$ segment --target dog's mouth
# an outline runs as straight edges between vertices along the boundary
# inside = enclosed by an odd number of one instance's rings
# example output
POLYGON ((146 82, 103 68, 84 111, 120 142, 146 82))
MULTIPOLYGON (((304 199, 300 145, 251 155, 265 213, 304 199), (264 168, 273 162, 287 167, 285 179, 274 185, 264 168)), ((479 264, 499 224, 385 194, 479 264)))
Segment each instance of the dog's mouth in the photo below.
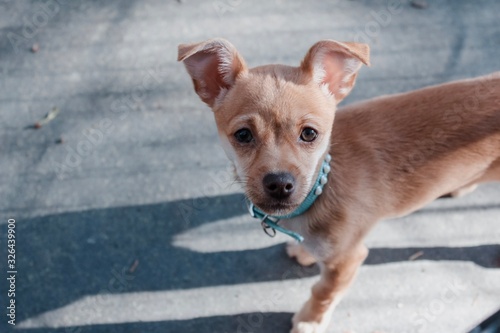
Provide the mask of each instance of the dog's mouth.
POLYGON ((288 202, 276 201, 278 202, 272 202, 266 201, 268 202, 263 202, 255 203, 256 206, 265 213, 274 216, 280 216, 289 214, 295 210, 299 205, 288 202))

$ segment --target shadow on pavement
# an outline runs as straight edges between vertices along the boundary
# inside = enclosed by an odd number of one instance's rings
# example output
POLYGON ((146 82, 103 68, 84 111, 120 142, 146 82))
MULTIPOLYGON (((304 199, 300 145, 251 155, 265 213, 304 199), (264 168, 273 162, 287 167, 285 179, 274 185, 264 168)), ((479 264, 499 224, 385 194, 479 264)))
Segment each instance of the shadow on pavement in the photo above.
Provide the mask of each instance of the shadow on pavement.
POLYGON ((370 249, 370 253, 364 264, 367 265, 374 265, 395 262, 407 261, 414 255, 419 254, 415 260, 429 260, 438 261, 442 260, 457 261, 469 261, 486 268, 498 268, 500 265, 500 244, 485 245, 469 247, 450 247, 394 248, 376 248, 370 249))
POLYGON ((142 332, 147 333, 151 332, 180 333, 186 332, 209 333, 267 333, 288 332, 291 328, 291 323, 292 313, 271 312, 265 313, 254 312, 256 313, 245 313, 236 315, 220 316, 182 320, 150 322, 143 322, 107 325, 94 325, 82 327, 75 327, 48 329, 15 330, 17 332, 44 333, 81 333, 85 332, 100 333, 137 333, 142 332))
MULTIPOLYGON (((85 296, 106 293, 170 290, 277 280, 310 276, 319 273, 316 267, 303 269, 288 258, 282 245, 253 250, 209 253, 198 253, 171 245, 174 235, 202 224, 246 213, 243 194, 233 194, 200 199, 190 199, 150 205, 91 210, 38 217, 17 221, 17 265, 18 269, 16 302, 23 305, 17 317, 18 322, 67 305, 85 296), (288 274, 294 267, 300 271, 300 276, 288 274)), ((2 235, 6 230, 6 225, 1 225, 2 235)), ((174 325, 184 325, 180 322, 174 325)))
MULTIPOLYGON (((185 289, 209 286, 229 285, 307 277, 318 273, 317 267, 302 268, 287 258, 282 244, 262 249, 208 253, 200 253, 172 246, 173 237, 179 233, 197 226, 247 213, 242 193, 221 196, 181 200, 157 204, 90 210, 37 217, 17 222, 18 290, 15 301, 22 305, 23 312, 18 314, 18 322, 64 306, 80 298, 105 292, 112 293, 185 289), (296 268, 301 274, 287 274, 296 268)), ((235 332, 233 326, 238 324, 238 318, 265 319, 267 332, 275 332, 274 326, 288 327, 291 314, 260 313, 255 315, 247 314, 163 322, 88 326, 89 330, 95 332, 115 330, 121 332, 152 331, 153 327, 170 332, 235 332)), ((372 249, 365 264, 372 265, 405 261, 416 252, 423 251, 422 260, 468 260, 485 267, 495 267, 500 248, 499 244, 460 248, 384 248, 372 249)), ((37 329, 28 331, 53 333, 54 329, 37 329)), ((1 225, 2 235, 6 230, 6 225, 1 225)))

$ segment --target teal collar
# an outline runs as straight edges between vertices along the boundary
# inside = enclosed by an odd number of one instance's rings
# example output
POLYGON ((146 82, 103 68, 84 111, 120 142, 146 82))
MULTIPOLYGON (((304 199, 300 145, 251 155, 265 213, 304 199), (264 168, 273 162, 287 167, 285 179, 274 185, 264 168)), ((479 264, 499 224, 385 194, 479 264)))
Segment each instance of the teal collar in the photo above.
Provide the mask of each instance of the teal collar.
POLYGON ((299 242, 303 242, 304 238, 300 234, 284 228, 279 225, 279 220, 293 218, 301 215, 311 207, 315 201, 323 192, 323 188, 327 181, 328 174, 331 169, 330 167, 331 155, 327 154, 323 161, 317 178, 311 190, 299 207, 289 214, 280 216, 272 216, 263 212, 249 201, 248 204, 249 212, 251 216, 260 220, 264 232, 271 237, 275 236, 277 231, 281 232, 294 238, 299 242))

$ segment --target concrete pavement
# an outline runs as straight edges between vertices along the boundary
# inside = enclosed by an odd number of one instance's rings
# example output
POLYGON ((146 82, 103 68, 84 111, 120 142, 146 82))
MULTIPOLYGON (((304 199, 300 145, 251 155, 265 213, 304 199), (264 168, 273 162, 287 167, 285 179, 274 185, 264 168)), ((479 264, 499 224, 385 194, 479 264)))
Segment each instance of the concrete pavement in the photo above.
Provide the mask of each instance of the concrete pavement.
MULTIPOLYGON (((211 112, 199 100, 183 67, 176 62, 177 44, 220 36, 229 39, 240 51, 251 66, 269 63, 298 64, 309 47, 320 38, 367 41, 372 47, 372 68, 362 68, 356 87, 345 103, 500 70, 500 3, 494 0, 464 1, 429 0, 427 9, 416 9, 407 1, 259 1, 238 0, 190 1, 26 1, 0 0, 0 200, 0 267, 5 277, 7 252, 7 219, 16 219, 16 330, 1 315, 0 332, 288 332, 292 315, 308 297, 310 285, 317 279, 317 267, 303 269, 286 257, 283 244, 287 237, 268 238, 246 213, 240 189, 231 180, 228 165, 217 138, 211 112), (57 117, 36 131, 32 126, 55 106, 61 110, 57 117)), ((488 184, 463 199, 438 201, 411 216, 378 224, 367 241, 372 250, 353 287, 335 313, 329 333, 463 332, 500 307, 500 184, 488 184), (407 260, 415 254, 422 254, 415 261, 407 260)), ((6 308, 7 282, 1 282, 0 306, 6 308)))

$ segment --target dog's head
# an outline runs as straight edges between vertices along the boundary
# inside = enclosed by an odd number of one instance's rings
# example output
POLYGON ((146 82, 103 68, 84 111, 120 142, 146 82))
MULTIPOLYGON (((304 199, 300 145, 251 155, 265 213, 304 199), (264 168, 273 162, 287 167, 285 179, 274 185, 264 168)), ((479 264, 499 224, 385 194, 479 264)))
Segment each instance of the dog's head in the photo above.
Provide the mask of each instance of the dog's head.
POLYGON ((299 67, 279 65, 269 65, 248 69, 242 57, 230 43, 222 39, 213 39, 204 42, 180 45, 178 60, 183 61, 193 81, 195 90, 201 99, 212 108, 224 150, 236 169, 237 176, 244 184, 246 194, 255 205, 268 214, 279 215, 290 213, 305 199, 313 184, 320 164, 330 145, 330 138, 336 106, 353 88, 358 71, 363 63, 369 65, 369 49, 366 44, 342 43, 330 40, 320 41, 311 47, 299 67))

